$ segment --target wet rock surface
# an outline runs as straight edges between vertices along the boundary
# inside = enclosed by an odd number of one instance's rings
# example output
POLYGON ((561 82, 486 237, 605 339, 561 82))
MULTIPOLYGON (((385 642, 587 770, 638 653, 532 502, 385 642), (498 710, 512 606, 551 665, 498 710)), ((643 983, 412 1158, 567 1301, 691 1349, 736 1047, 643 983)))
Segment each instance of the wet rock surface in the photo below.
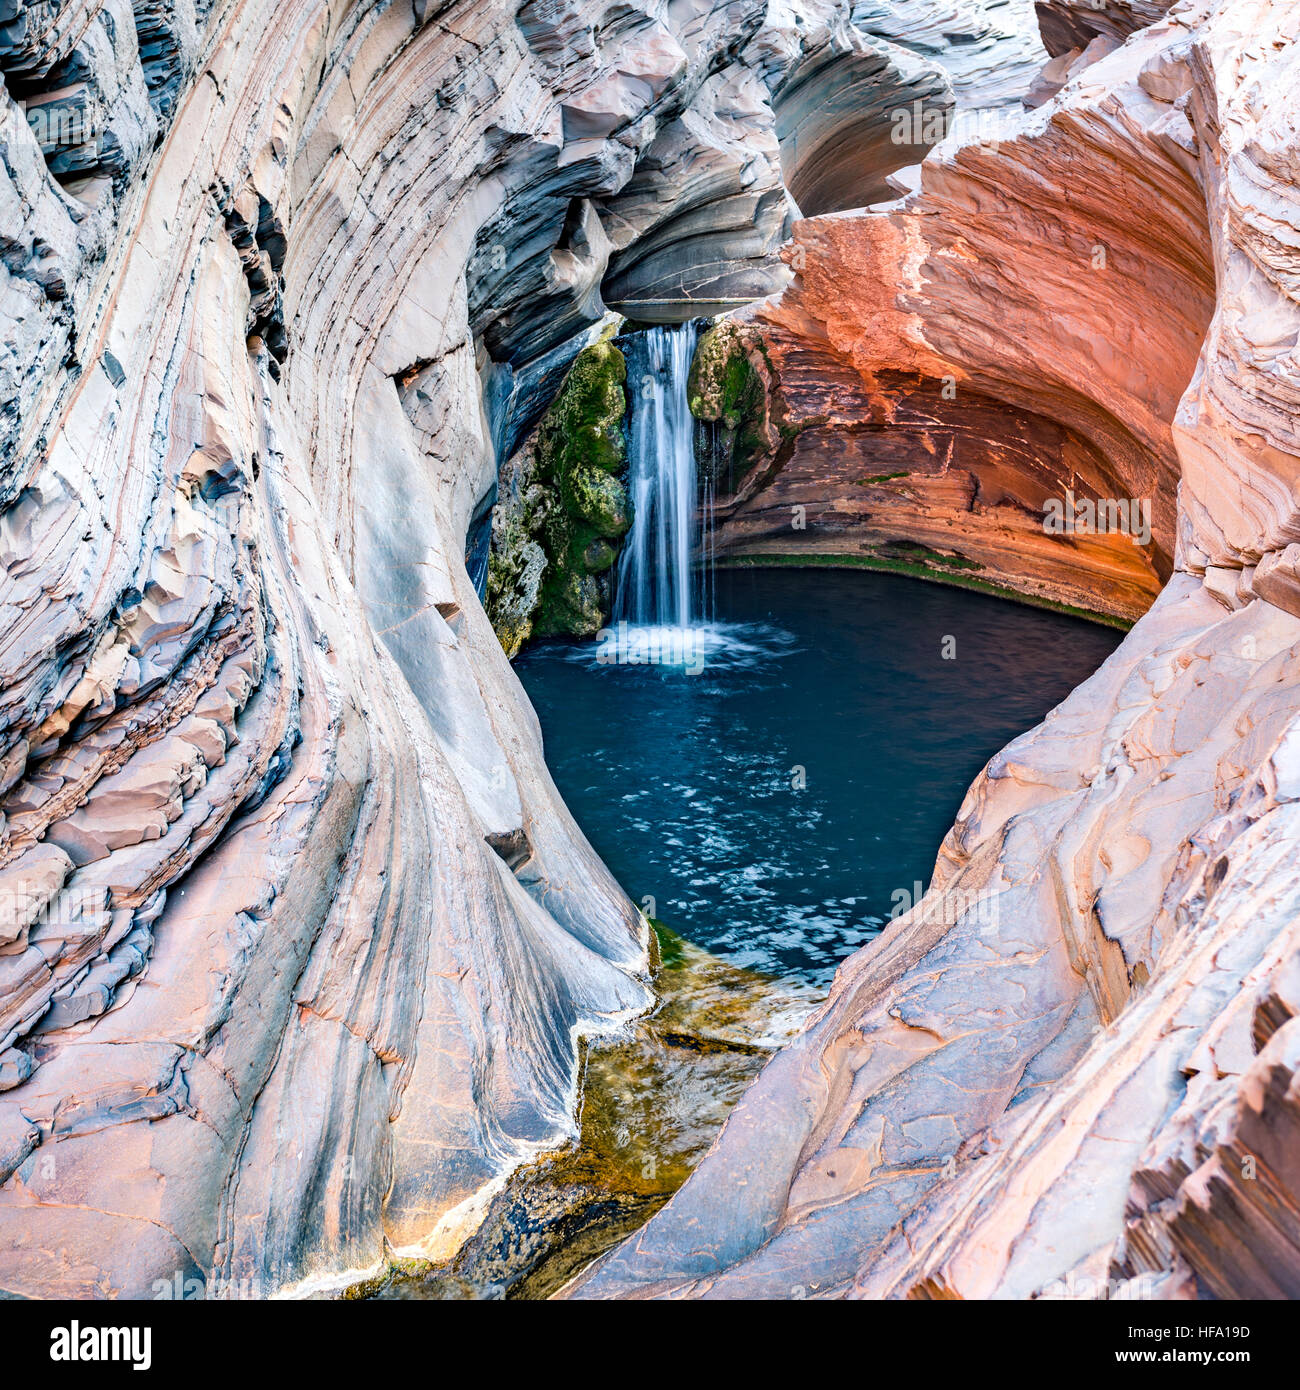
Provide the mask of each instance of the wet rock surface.
POLYGON ((674 1192, 703 1157, 727 1113, 773 1052, 789 1039, 821 1001, 822 991, 794 979, 778 979, 736 968, 655 924, 660 963, 655 975, 657 1006, 620 1037, 596 1041, 586 1048, 578 1138, 567 1148, 519 1169, 493 1203, 480 1228, 446 1267, 397 1271, 383 1283, 356 1292, 394 1298, 545 1298, 558 1290, 618 1240, 644 1223, 674 1192))

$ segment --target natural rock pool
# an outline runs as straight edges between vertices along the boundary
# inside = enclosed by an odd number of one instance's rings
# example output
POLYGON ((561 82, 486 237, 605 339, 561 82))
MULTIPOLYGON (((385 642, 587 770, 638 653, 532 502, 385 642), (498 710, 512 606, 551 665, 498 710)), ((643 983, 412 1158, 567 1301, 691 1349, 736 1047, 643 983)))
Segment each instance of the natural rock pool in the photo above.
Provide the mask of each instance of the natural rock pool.
POLYGON ((826 986, 840 960, 874 935, 930 878, 937 851, 969 785, 993 753, 1036 722, 1109 656, 1121 634, 1087 621, 973 592, 880 573, 821 569, 742 569, 717 573, 717 616, 701 671, 676 666, 599 664, 597 643, 546 642, 526 649, 515 665, 542 724, 547 763, 569 808, 622 885, 649 915, 734 965, 826 986))
POLYGON ((730 1109, 763 1066, 823 999, 837 963, 876 933, 927 884, 938 849, 968 786, 992 754, 1039 719, 1111 653, 1120 634, 1082 620, 977 593, 875 572, 787 568, 723 570, 716 575, 717 622, 697 629, 684 666, 602 664, 610 643, 550 641, 528 647, 515 665, 542 723, 548 765, 581 826, 625 888, 656 922, 656 1009, 621 1035, 586 1046, 578 1141, 513 1173, 480 1228, 450 1264, 435 1268, 416 1262, 359 1291, 400 1298, 543 1298, 555 1292, 662 1206, 703 1157, 730 1109))

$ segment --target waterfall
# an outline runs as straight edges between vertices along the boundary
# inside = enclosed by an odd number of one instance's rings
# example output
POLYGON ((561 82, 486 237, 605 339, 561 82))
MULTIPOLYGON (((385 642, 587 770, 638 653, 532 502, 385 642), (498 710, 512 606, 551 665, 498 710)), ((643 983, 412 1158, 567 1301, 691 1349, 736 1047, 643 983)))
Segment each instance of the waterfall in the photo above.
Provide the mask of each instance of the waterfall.
POLYGON ((700 541, 697 477, 694 443, 695 422, 688 405, 687 383, 698 336, 697 324, 691 323, 652 327, 627 336, 625 340, 631 413, 629 437, 629 489, 633 505, 633 526, 624 541, 616 578, 613 617, 630 625, 687 629, 708 615, 702 612, 707 594, 707 566, 697 575, 694 564, 700 541))

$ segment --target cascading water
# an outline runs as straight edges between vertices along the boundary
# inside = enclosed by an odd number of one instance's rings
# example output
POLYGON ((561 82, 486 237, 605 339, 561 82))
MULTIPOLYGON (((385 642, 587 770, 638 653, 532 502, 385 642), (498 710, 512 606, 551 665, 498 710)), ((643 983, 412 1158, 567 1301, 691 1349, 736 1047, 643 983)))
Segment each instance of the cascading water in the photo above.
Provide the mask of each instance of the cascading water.
POLYGON ((628 366, 628 388, 632 403, 629 437, 629 485, 633 506, 633 525, 624 543, 616 580, 613 617, 631 627, 686 630, 712 616, 705 611, 709 588, 707 565, 695 568, 701 544, 698 483, 694 446, 695 421, 689 407, 687 385, 698 336, 697 324, 691 323, 653 327, 631 334, 624 340, 628 366))

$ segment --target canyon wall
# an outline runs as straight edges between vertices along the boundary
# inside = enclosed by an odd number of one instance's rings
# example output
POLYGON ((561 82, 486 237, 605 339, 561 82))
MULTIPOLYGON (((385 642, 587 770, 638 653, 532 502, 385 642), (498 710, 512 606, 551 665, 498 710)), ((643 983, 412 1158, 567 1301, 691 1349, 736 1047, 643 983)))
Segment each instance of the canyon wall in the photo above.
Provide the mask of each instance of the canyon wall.
MULTIPOLYGON (((610 8, 583 0, 352 2, 348 0, 13 0, 0 8, 4 132, 0 144, 3 602, 0 606, 0 1290, 9 1295, 141 1296, 176 1287, 229 1296, 339 1284, 402 1254, 444 1255, 457 1247, 511 1167, 572 1133, 578 1041, 647 1007, 645 926, 563 809, 543 765, 538 727, 480 606, 496 481, 611 304, 675 317, 777 290, 790 276, 775 254, 795 213, 783 176, 801 165, 797 81, 811 69, 850 90, 865 62, 882 82, 924 87, 948 107, 1018 91, 1043 61, 1029 0, 946 0, 917 25, 910 5, 701 0, 610 8)), ((880 171, 846 168, 841 197, 880 171)))
MULTIPOLYGON (((576 1039, 645 1007, 643 924, 566 815, 543 768, 537 726, 483 616, 462 559, 470 513, 494 475, 463 275, 475 233, 528 168, 497 155, 497 180, 477 177, 502 141, 555 168, 567 146, 521 29, 471 6, 435 17, 432 6, 222 3, 176 29, 169 84, 149 84, 150 6, 30 5, 14 23, 25 84, 85 92, 113 161, 66 174, 45 160, 10 96, 6 98, 6 366, 13 394, 5 422, 4 815, 0 998, 0 1284, 10 1294, 149 1295, 157 1284, 259 1293, 372 1268, 395 1249, 436 1253, 458 1241, 485 1190, 516 1162, 571 1131, 576 1039)), ((558 181, 599 181, 604 142, 595 141, 590 165, 558 181)))
POLYGON ((1072 50, 1083 50, 1098 39, 1123 42, 1132 32, 1155 22, 1174 6, 1175 0, 1104 0, 1104 4, 1092 0, 1036 0, 1036 10, 1045 47, 1056 58, 1072 50))
MULTIPOLYGON (((1020 107, 1020 98, 1046 62, 1030 3, 973 0, 937 5, 862 0, 853 4, 770 5, 728 75, 728 120, 718 149, 700 137, 706 115, 716 133, 723 108, 703 91, 687 117, 660 130, 617 195, 592 202, 595 225, 608 229, 613 248, 601 288, 602 302, 637 325, 672 323, 735 309, 789 280, 792 272, 775 254, 797 212, 860 206, 896 192, 890 176, 920 159, 951 124, 977 110, 989 116, 1020 107), (720 246, 750 257, 739 271, 705 275, 720 246), (736 176, 753 199, 721 198, 716 190, 736 176)), ((555 466, 555 450, 527 432, 549 396, 563 395, 562 370, 591 337, 591 332, 520 368, 497 369, 493 382, 515 402, 514 424, 495 433, 502 462, 500 493, 493 519, 487 602, 496 629, 510 655, 533 633, 593 635, 609 616, 609 575, 619 547, 626 507, 610 481, 588 474, 597 487, 574 488, 572 468, 555 466)))
POLYGON ((1096 96, 958 129, 925 169, 924 187, 897 212, 818 218, 798 223, 784 254, 798 275, 789 291, 740 314, 724 356, 743 356, 766 398, 746 411, 715 510, 718 556, 785 554, 877 560, 958 561, 973 575, 1025 594, 1131 620, 1144 612, 1173 570, 1179 466, 1172 431, 1178 400, 1192 375, 1215 308, 1214 256, 1196 149, 1174 60, 1155 56, 1145 78, 1127 81, 1122 112, 1101 68, 1091 65, 1072 87, 1096 96), (1129 528, 1055 535, 1044 528, 1044 506, 1068 490, 1078 501, 1143 500, 1149 507, 1149 534, 1138 538, 1129 528))
POLYGON ((1167 583, 1112 658, 1043 722, 996 756, 971 790, 942 848, 928 896, 841 967, 826 1007, 753 1084, 694 1175, 648 1226, 577 1281, 574 1296, 843 1298, 1292 1297, 1300 1296, 1300 973, 1300 882, 1295 853, 1300 775, 1300 589, 1297 585, 1300 224, 1300 15, 1279 0, 1190 0, 1083 71, 994 150, 950 142, 926 163, 920 193, 901 211, 850 216, 800 229, 804 282, 752 316, 792 394, 813 395, 797 363, 803 337, 852 384, 878 382, 883 445, 916 466, 914 380, 954 374, 987 419, 989 400, 1004 406, 993 450, 1005 454, 1029 412, 1087 442, 1105 486, 1151 490, 1167 583), (1088 254, 1099 244, 1109 253, 1095 275, 1088 254))
MULTIPOLYGON (((0 1292, 145 1297, 180 1280, 218 1296, 335 1286, 407 1253, 437 1258, 457 1249, 510 1169, 572 1133, 578 1042, 647 1008, 645 925, 572 823, 544 769, 538 726, 481 607, 497 486, 610 307, 644 321, 682 318, 776 292, 734 328, 762 390, 755 474, 734 498, 721 535, 736 550, 768 544, 793 506, 805 506, 823 547, 907 539, 1123 617, 1156 603, 1096 678, 989 766, 943 849, 931 898, 845 967, 822 1015, 762 1074, 695 1177, 649 1227, 587 1278, 583 1293, 1027 1295, 1102 1276, 1171 1292, 1295 1289, 1293 855, 1300 534, 1296 518, 1296 23, 1280 0, 1195 0, 1086 65, 1034 114, 1014 115, 1046 60, 1032 0, 704 0, 612 7, 582 1, 351 3, 346 0, 48 0, 0 6, 3 602, 0 611, 0 1292), (1152 496, 1154 546, 1040 544, 1033 508, 1066 479, 1084 494, 1152 496), (910 204, 864 215, 933 139, 886 134, 900 102, 956 122, 910 204), (999 112, 997 149, 969 142, 962 114, 999 112)), ((1103 49, 1159 14, 1133 0, 1122 24, 1103 49)))

